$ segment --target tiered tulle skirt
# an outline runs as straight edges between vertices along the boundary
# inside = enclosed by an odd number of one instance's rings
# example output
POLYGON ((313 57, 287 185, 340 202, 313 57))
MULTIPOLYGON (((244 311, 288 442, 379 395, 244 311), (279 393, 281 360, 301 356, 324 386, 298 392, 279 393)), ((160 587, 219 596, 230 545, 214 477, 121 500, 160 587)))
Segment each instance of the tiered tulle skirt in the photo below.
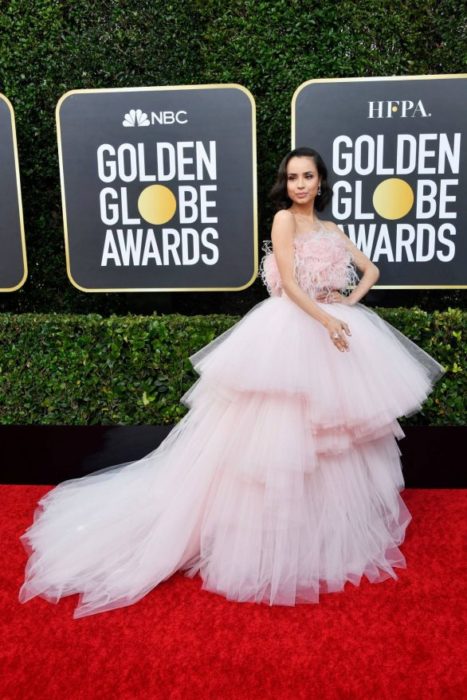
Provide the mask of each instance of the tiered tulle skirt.
POLYGON ((340 353, 332 344, 326 329, 284 295, 260 302, 233 327, 189 358, 200 376, 180 400, 190 409, 157 449, 142 459, 59 484, 40 501, 33 524, 20 538, 30 555, 20 596, 22 603, 37 595, 55 602, 65 595, 80 593, 75 618, 132 604, 179 569, 191 576, 200 573, 203 588, 232 600, 288 605, 318 602, 320 593, 343 590, 347 580, 357 585, 365 575, 372 583, 396 576, 394 568, 406 566, 400 547, 411 517, 400 495, 404 485, 397 439, 405 436, 396 418, 417 412, 443 370, 441 365, 364 305, 332 304, 332 313, 350 325, 350 352, 340 353))

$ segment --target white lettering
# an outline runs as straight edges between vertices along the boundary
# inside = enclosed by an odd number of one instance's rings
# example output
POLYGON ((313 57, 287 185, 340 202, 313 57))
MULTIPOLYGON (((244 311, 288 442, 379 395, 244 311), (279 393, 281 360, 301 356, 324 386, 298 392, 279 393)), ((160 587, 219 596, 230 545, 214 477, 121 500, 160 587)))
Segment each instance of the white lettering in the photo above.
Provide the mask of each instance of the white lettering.
POLYGON ((438 232, 438 236, 441 243, 445 244, 449 252, 444 253, 439 251, 438 250, 436 254, 438 259, 443 262, 450 262, 454 258, 455 252, 455 245, 454 241, 447 239, 445 234, 452 236, 456 236, 456 230, 452 224, 447 223, 441 225, 438 232))
POLYGON ((204 252, 201 256, 202 261, 206 264, 213 265, 217 263, 219 258, 219 250, 217 246, 208 239, 218 239, 219 237, 218 232, 214 229, 212 227, 208 227, 202 231, 202 241, 203 245, 211 251, 211 257, 208 257, 204 252))
POLYGON ((98 173, 99 178, 103 182, 109 183, 114 181, 116 176, 116 165, 114 160, 104 160, 105 153, 111 156, 115 156, 115 148, 109 144, 103 144, 98 147, 97 151, 98 173))
POLYGON ((112 229, 107 229, 104 244, 103 253, 101 261, 101 266, 107 266, 108 261, 112 259, 116 266, 121 266, 120 258, 119 256, 117 247, 114 238, 112 229))

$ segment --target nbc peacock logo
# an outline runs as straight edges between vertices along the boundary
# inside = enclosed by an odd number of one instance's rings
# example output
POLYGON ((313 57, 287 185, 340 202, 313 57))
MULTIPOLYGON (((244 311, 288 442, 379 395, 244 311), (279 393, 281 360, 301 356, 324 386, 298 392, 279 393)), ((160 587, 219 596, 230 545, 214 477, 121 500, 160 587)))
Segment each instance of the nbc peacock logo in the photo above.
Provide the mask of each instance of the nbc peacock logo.
POLYGON ((150 121, 147 114, 140 109, 132 109, 127 113, 125 115, 122 124, 125 127, 145 127, 150 125, 150 121))

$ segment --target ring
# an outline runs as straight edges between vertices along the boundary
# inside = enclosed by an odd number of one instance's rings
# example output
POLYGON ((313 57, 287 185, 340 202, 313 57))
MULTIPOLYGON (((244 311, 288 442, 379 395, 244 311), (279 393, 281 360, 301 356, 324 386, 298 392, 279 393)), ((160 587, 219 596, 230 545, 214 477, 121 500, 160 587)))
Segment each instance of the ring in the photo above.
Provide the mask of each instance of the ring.
POLYGON ((338 333, 334 333, 332 337, 335 338, 339 338, 339 334, 338 333))

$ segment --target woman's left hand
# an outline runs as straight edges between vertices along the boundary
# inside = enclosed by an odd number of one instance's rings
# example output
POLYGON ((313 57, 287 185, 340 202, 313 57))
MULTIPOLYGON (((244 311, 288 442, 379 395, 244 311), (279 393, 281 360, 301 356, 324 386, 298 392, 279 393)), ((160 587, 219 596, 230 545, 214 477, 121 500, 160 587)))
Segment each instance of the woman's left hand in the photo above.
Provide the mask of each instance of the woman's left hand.
POLYGON ((328 303, 342 303, 347 305, 351 305, 351 303, 346 296, 342 294, 337 290, 333 290, 329 292, 324 291, 318 292, 316 296, 316 300, 321 302, 328 303))

